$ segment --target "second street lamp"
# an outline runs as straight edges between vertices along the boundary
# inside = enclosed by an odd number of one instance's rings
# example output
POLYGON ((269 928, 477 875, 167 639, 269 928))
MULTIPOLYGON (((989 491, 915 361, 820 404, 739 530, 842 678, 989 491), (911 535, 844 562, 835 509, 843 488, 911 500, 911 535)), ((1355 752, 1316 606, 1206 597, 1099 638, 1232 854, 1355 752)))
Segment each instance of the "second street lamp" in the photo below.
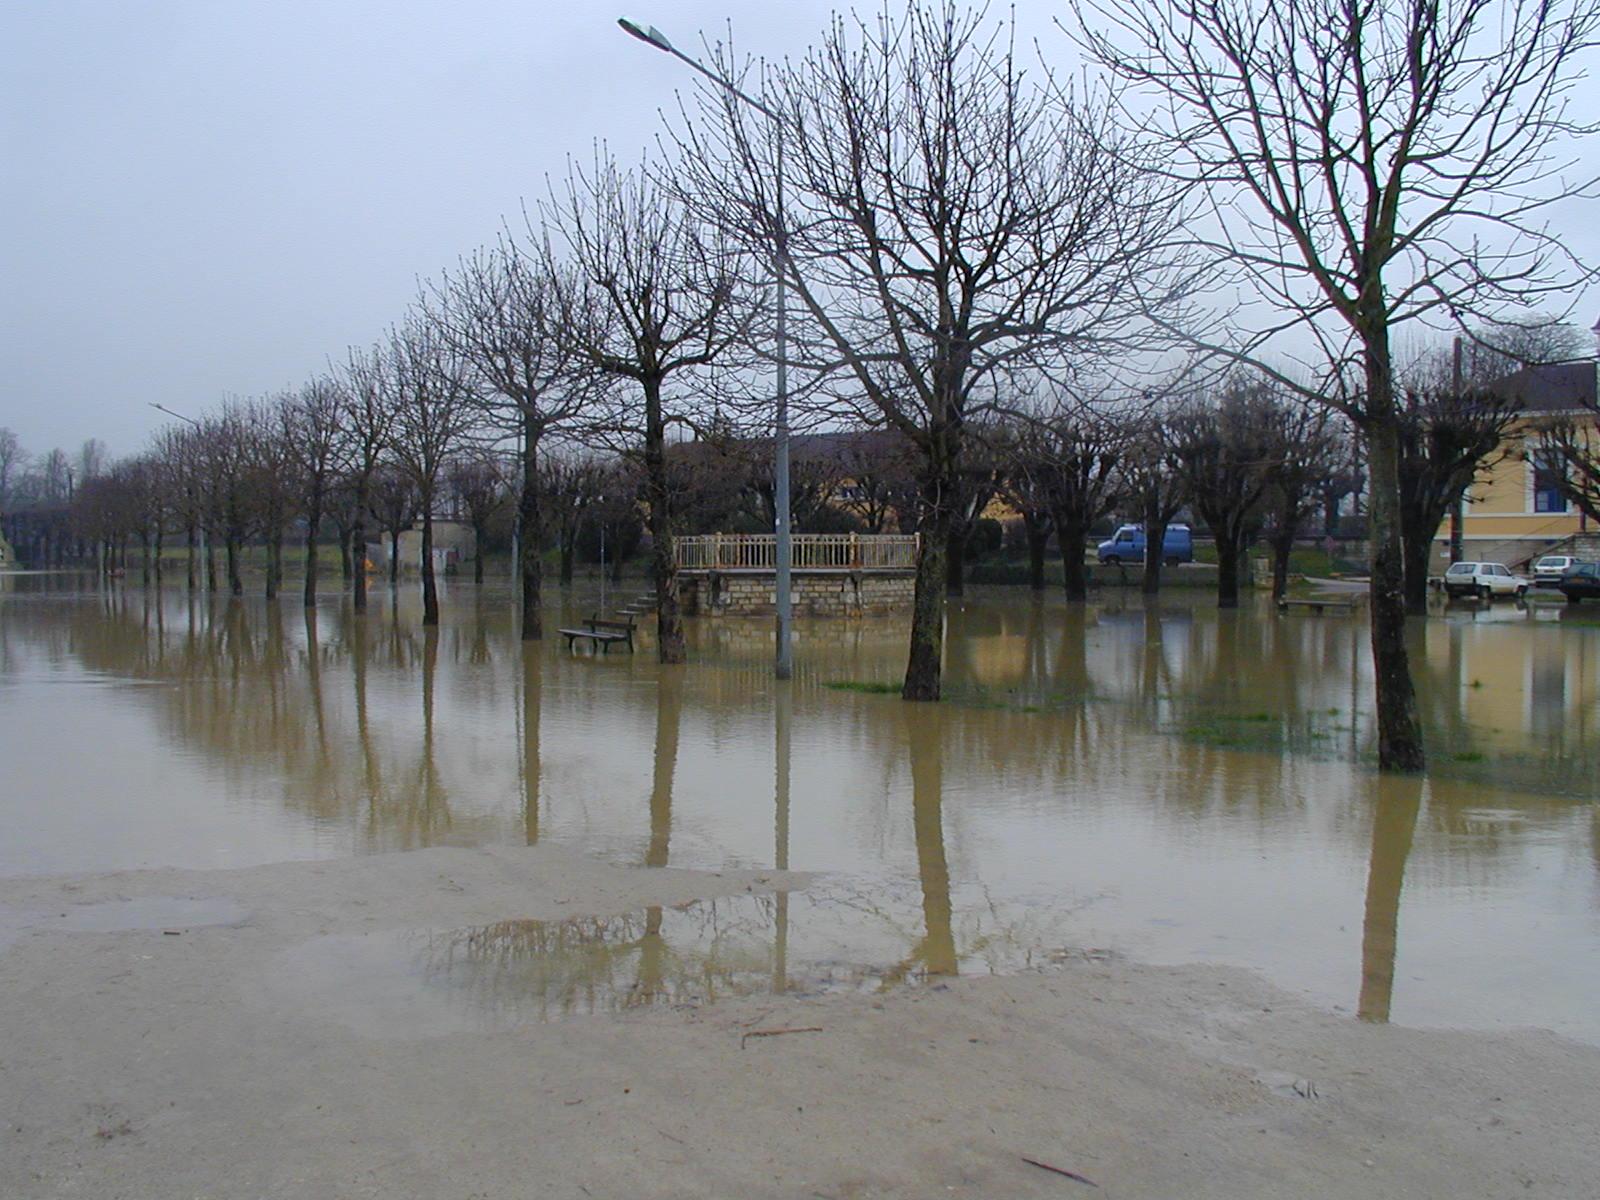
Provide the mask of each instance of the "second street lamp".
POLYGON ((726 79, 675 48, 660 30, 619 17, 618 24, 625 32, 657 49, 674 56, 733 97, 750 106, 773 122, 776 132, 776 237, 772 255, 776 286, 775 336, 777 365, 775 415, 774 487, 775 511, 775 582, 776 632, 775 675, 779 680, 792 677, 791 515, 786 328, 786 253, 783 205, 783 159, 785 124, 781 116, 762 101, 752 98, 726 79))

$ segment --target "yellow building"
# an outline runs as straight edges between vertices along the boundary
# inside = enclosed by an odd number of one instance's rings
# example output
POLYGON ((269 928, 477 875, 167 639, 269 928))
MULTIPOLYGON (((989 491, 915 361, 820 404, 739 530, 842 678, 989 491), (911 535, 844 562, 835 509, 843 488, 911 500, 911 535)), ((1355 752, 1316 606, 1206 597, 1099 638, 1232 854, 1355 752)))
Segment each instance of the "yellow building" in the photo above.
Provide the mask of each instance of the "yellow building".
MULTIPOLYGON (((1562 493, 1561 465, 1540 451, 1540 424, 1555 416, 1589 423, 1598 433, 1597 362, 1587 361, 1525 368, 1492 385, 1495 391, 1521 401, 1524 411, 1510 429, 1497 462, 1481 472, 1478 480, 1469 491, 1464 523, 1464 557, 1469 560, 1498 561, 1517 568, 1544 553, 1563 552, 1570 539, 1584 540, 1569 552, 1585 554, 1589 535, 1600 539, 1600 529, 1562 493)), ((1446 561, 1450 525, 1447 520, 1437 535, 1436 558, 1446 561)))

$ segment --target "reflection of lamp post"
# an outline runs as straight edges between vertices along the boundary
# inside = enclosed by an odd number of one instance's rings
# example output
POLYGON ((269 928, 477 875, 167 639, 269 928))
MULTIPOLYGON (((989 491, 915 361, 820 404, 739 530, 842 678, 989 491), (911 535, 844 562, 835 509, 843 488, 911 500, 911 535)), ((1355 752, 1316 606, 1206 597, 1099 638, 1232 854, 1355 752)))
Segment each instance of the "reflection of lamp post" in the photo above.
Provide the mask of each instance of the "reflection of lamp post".
POLYGON ((792 675, 792 622, 789 452, 785 282, 786 242, 783 211, 783 176, 784 120, 774 109, 742 92, 731 82, 675 48, 660 30, 621 17, 617 22, 625 32, 655 48, 672 55, 772 121, 778 133, 776 193, 777 234, 773 257, 776 285, 776 371, 774 493, 775 502, 776 678, 787 679, 792 675))

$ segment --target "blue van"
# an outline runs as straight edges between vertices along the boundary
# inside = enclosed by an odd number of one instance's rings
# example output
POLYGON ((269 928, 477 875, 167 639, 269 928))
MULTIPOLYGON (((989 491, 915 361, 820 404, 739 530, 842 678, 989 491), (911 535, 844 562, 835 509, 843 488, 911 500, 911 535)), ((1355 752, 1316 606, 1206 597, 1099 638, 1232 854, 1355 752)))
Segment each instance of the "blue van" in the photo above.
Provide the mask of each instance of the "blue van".
MULTIPOLYGON (((1101 564, 1143 563, 1146 551, 1146 539, 1142 525, 1131 524, 1119 527, 1112 538, 1099 544, 1098 557, 1101 564)), ((1165 531, 1162 556, 1166 565, 1170 566, 1194 561, 1194 547, 1192 533, 1187 524, 1172 524, 1165 531)))

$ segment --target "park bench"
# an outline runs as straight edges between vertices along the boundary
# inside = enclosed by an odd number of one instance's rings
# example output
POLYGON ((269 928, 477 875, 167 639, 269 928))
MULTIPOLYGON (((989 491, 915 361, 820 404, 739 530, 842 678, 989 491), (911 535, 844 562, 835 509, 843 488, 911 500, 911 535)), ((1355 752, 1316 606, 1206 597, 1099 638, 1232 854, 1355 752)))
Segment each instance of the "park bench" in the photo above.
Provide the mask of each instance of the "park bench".
POLYGON ((1283 598, 1276 601, 1279 613, 1287 613, 1295 609, 1302 609, 1321 614, 1325 609, 1345 612, 1354 612, 1359 602, 1354 597, 1315 597, 1311 598, 1283 598))
POLYGON ((625 642, 630 653, 634 651, 633 634, 636 627, 632 620, 615 620, 603 618, 597 614, 593 614, 583 622, 582 627, 570 628, 561 628, 557 631, 566 637, 569 651, 573 649, 578 639, 588 639, 593 647, 608 653, 612 643, 625 642))

